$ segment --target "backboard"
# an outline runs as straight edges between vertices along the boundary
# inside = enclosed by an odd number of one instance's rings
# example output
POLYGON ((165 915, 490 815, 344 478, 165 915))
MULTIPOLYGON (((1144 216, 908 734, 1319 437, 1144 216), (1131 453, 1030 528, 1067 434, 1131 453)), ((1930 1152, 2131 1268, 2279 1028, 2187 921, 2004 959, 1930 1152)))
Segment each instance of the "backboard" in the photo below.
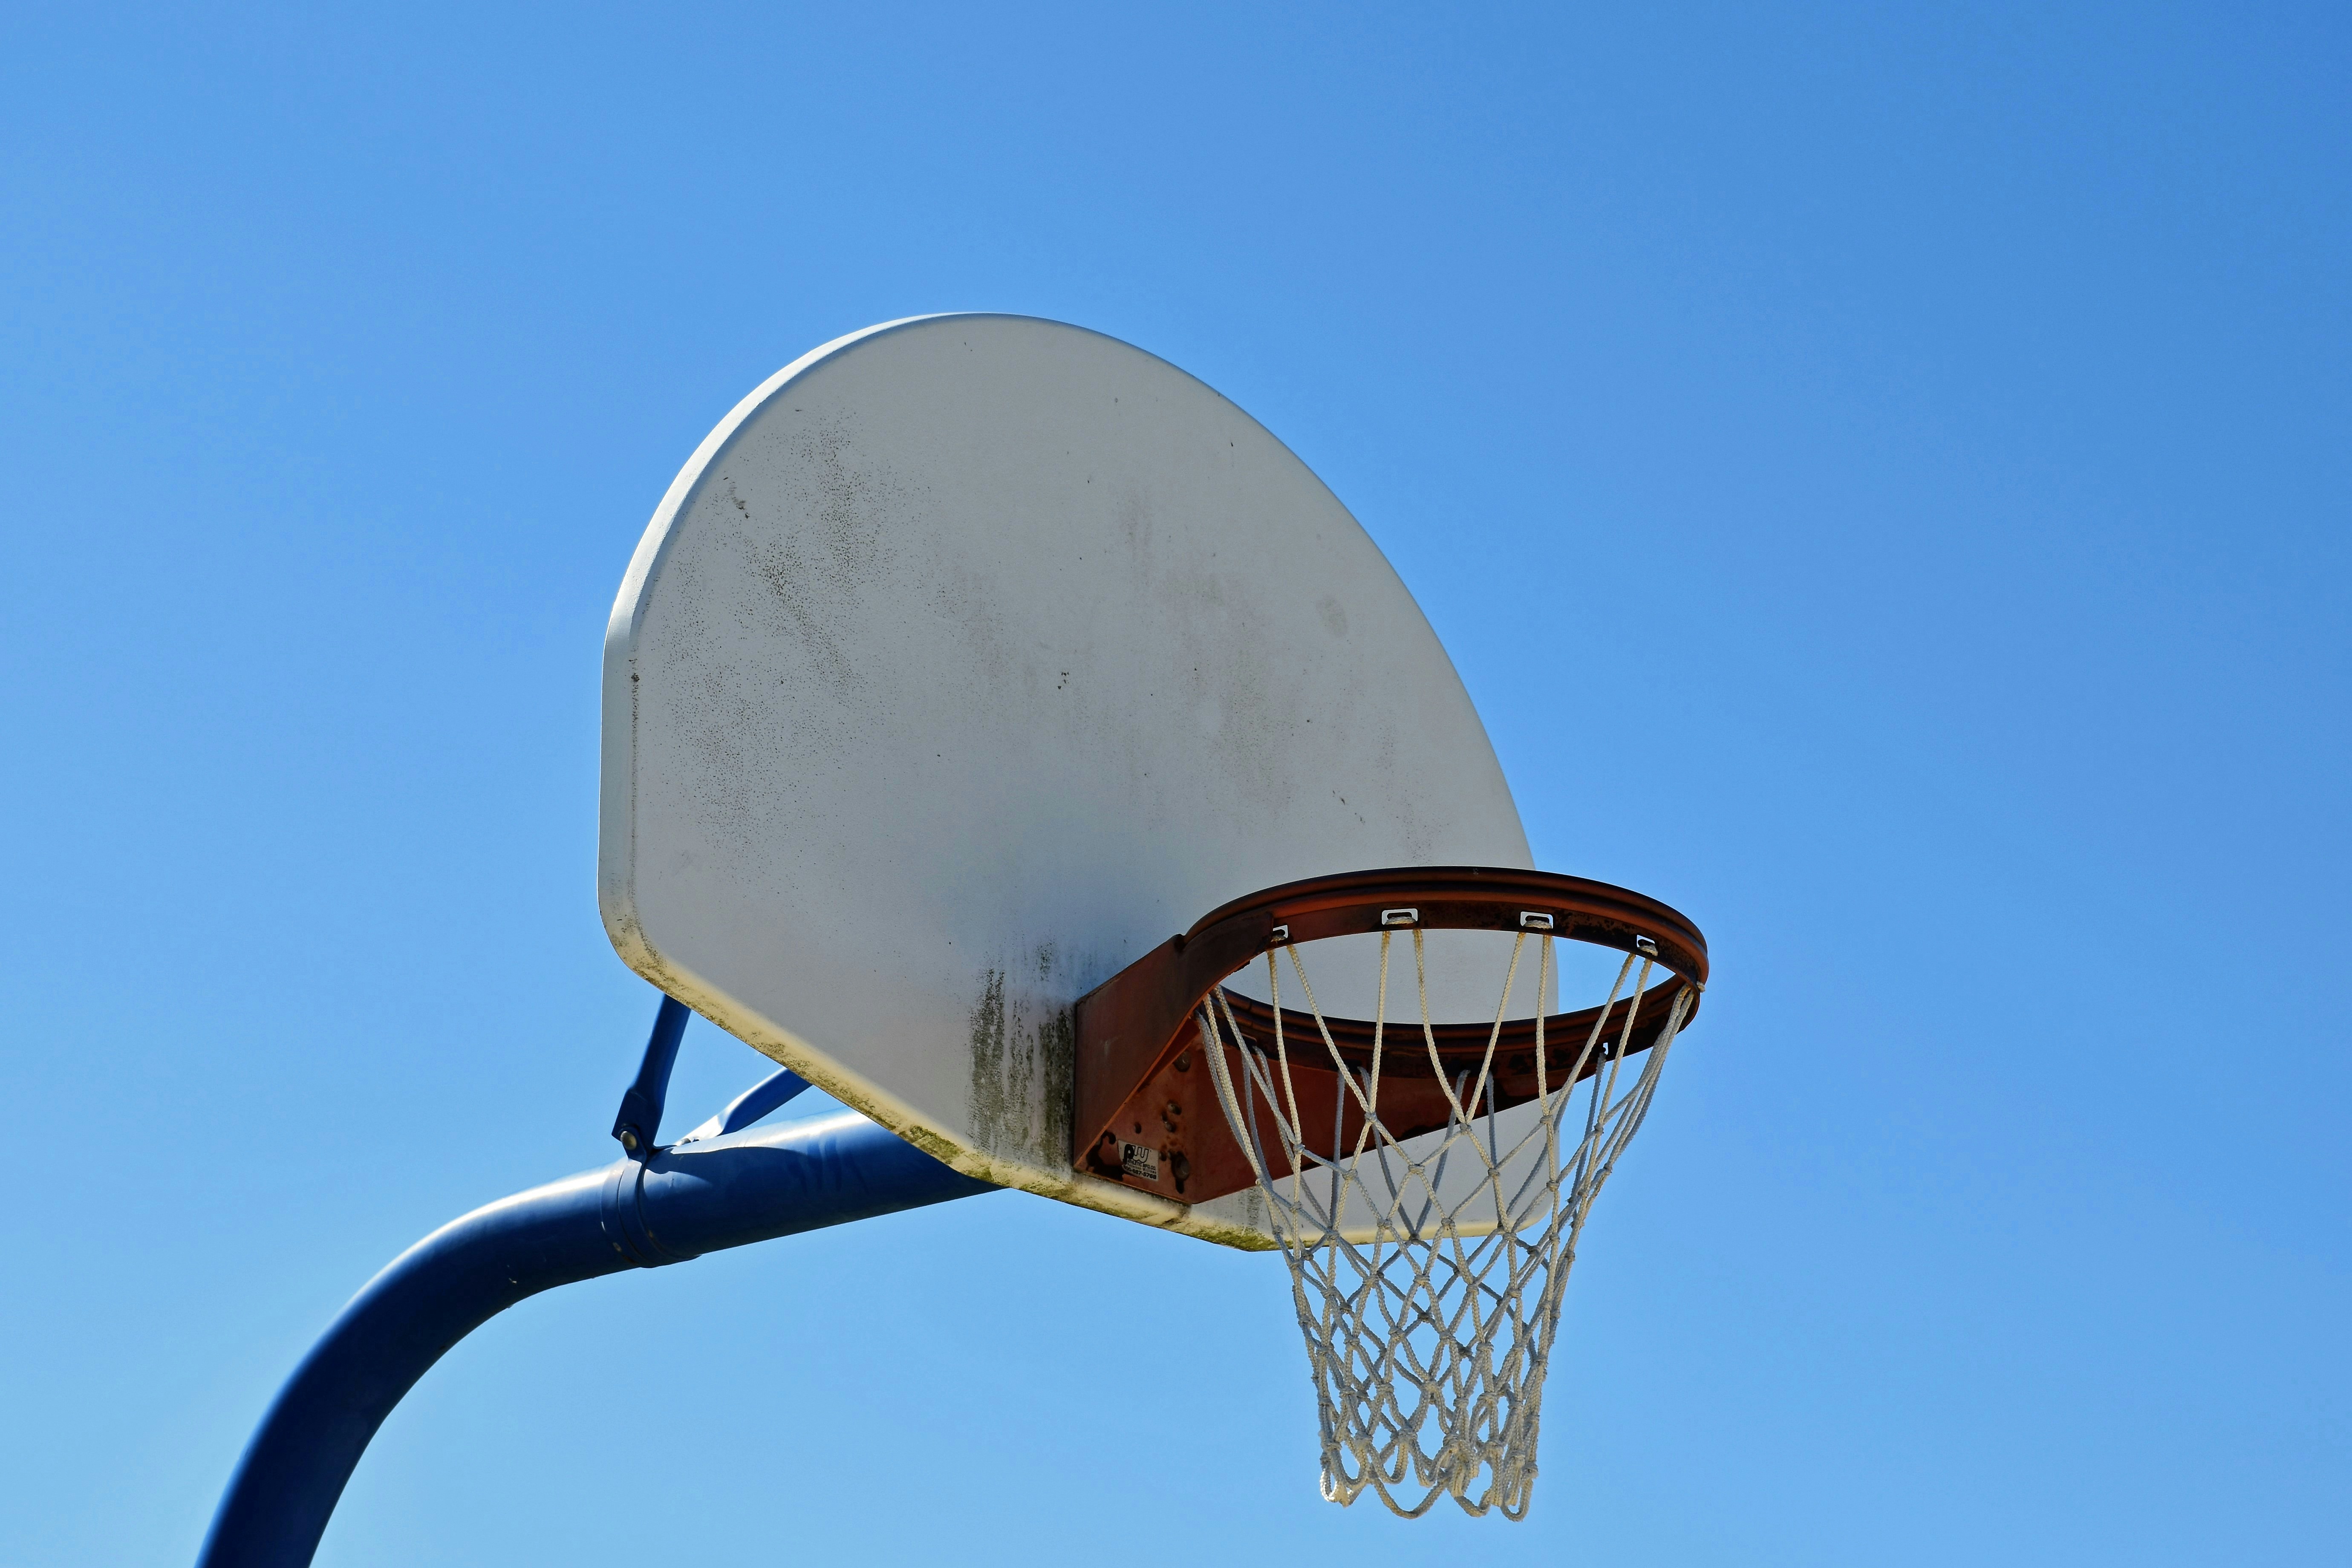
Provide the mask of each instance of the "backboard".
POLYGON ((1189 1205, 1071 1168, 1071 1007, 1079 997, 1215 907, 1265 886, 1367 867, 1531 865, 1511 793, 1452 662, 1392 568, 1343 506, 1296 456, 1241 409, 1174 366, 1110 337, 1043 320, 973 313, 887 322, 817 348, 751 393, 703 442, 665 495, 628 568, 605 637, 599 897, 609 936, 629 966, 736 1036, 965 1173, 1232 1246, 1268 1246, 1270 1219, 1255 1190, 1189 1205))

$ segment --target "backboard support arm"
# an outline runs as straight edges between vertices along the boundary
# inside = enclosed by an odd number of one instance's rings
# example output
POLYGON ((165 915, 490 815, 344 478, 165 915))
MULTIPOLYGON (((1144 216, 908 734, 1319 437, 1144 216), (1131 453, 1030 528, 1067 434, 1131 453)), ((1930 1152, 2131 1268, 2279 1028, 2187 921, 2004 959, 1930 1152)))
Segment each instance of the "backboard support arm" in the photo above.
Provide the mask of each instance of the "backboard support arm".
MULTIPOLYGON (((442 1355, 490 1318, 538 1292, 638 1267, 658 1267, 710 1252, 999 1189, 953 1170, 853 1111, 652 1151, 507 1197, 452 1221, 408 1249, 367 1284, 340 1313, 282 1387, 240 1458, 199 1554, 198 1568, 306 1568, 346 1485, 374 1434, 405 1394, 442 1355)), ((659 1023, 646 1060, 675 1058, 677 1028, 663 1047, 659 1023)), ((789 1086, 772 1078, 761 1086, 771 1110, 789 1086)), ((661 1082, 656 1081, 653 1117, 638 1125, 656 1128, 661 1082)))

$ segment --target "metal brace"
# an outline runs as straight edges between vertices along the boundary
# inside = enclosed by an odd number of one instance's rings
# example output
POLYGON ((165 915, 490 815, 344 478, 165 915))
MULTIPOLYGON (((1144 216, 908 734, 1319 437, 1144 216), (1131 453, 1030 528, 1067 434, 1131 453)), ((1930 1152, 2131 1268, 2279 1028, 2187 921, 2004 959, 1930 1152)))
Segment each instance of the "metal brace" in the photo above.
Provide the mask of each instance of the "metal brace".
POLYGON ((612 1132, 630 1157, 642 1163, 653 1154, 666 1102, 667 1089, 689 1012, 682 1003, 665 995, 660 1005, 635 1080, 624 1095, 612 1132))

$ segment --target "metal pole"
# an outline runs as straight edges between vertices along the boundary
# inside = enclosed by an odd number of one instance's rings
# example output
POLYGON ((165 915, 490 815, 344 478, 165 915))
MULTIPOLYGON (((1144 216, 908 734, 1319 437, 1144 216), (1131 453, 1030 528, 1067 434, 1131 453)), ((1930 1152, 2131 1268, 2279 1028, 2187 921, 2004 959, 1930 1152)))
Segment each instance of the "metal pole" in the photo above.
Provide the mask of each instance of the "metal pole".
POLYGON ((848 1113, 694 1142, 569 1177, 490 1204, 445 1226, 398 1257, 347 1305, 284 1385, 242 1457, 200 1552, 199 1568, 307 1568, 350 1476, 383 1419, 433 1363, 478 1325, 522 1300, 549 1289, 636 1267, 656 1267, 751 1243, 998 1189, 950 1169, 857 1114, 848 1113))

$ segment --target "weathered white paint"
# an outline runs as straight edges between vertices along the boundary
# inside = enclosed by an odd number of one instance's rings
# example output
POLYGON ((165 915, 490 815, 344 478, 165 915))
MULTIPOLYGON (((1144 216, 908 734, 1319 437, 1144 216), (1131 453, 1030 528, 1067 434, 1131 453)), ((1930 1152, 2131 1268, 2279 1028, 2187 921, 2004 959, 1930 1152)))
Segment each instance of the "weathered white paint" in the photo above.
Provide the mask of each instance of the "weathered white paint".
POLYGON ((710 434, 668 489, 632 561, 607 631, 599 899, 611 940, 631 967, 748 1042, 956 1165, 995 1181, 1234 1245, 1264 1245, 1265 1214, 1253 1193, 1187 1209, 1067 1168, 1068 1005, 1125 963, 1231 897, 1300 877, 1391 864, 1530 864, 1517 810, 1476 714, 1437 639, 1386 560, 1337 500, 1282 443, 1214 391, 1159 359, 1103 335, 1031 318, 963 314, 893 322, 825 344, 759 387, 710 434))

